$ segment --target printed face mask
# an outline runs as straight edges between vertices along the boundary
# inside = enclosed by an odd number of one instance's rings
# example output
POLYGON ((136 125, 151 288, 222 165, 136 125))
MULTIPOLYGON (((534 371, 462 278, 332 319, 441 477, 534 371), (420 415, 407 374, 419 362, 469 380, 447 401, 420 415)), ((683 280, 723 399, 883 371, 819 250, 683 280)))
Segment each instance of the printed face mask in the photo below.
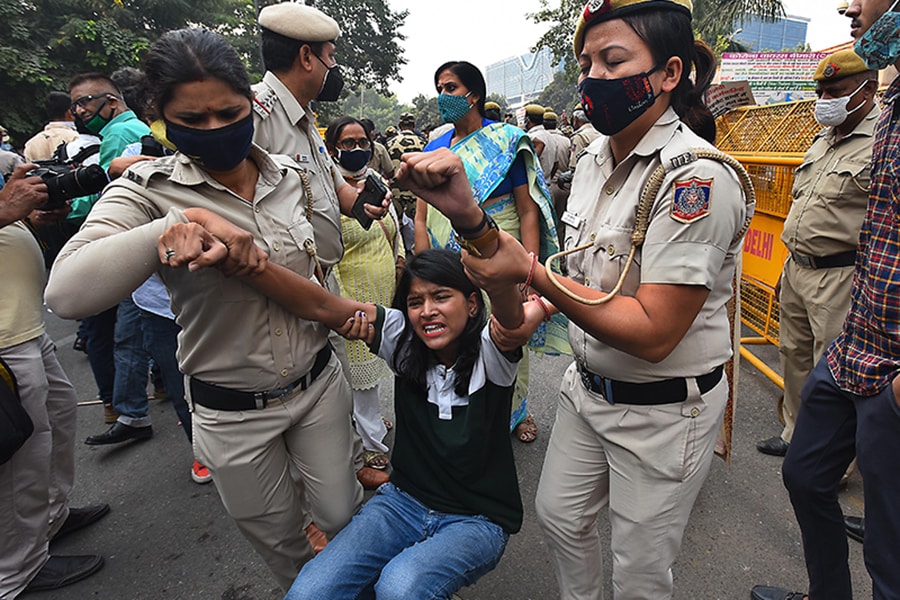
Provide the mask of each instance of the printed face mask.
POLYGON ((624 129, 642 115, 655 101, 655 96, 648 76, 659 69, 655 68, 650 71, 619 79, 610 79, 586 78, 578 85, 586 115, 597 130, 605 135, 614 135, 624 129))
POLYGON ((859 87, 847 96, 826 99, 820 98, 816 101, 814 116, 817 122, 824 126, 838 126, 844 123, 849 116, 861 108, 865 104, 863 103, 848 112, 847 107, 852 97, 866 85, 864 81, 859 87))
POLYGON ((900 13, 894 12, 899 2, 895 2, 889 10, 878 18, 864 34, 854 43, 854 52, 861 57, 869 68, 875 70, 881 70, 894 63, 900 56, 900 13))
POLYGON ((467 98, 471 92, 463 96, 442 93, 438 96, 437 101, 439 110, 442 120, 446 123, 455 123, 460 119, 471 109, 471 105, 467 102, 467 98))
POLYGON ((166 119, 166 137, 177 149, 201 166, 212 171, 228 171, 239 165, 249 154, 251 148, 254 129, 252 111, 245 118, 224 127, 209 130, 192 128, 174 124, 166 119))

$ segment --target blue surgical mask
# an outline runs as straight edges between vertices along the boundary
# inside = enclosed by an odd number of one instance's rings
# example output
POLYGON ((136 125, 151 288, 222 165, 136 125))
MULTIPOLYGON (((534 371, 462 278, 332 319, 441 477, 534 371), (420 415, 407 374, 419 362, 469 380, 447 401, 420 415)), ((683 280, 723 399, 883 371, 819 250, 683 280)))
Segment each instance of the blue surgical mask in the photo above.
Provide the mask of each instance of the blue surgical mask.
POLYGON ((464 96, 442 93, 438 96, 437 103, 442 120, 446 123, 454 123, 461 119, 471 109, 471 105, 466 101, 471 91, 464 96))
POLYGON ((168 139, 178 150, 202 167, 212 171, 228 171, 236 167, 249 155, 254 131, 252 111, 245 118, 224 127, 209 130, 192 128, 174 124, 167 119, 165 132, 168 139))
POLYGON ((895 2, 891 8, 874 22, 868 30, 854 43, 854 52, 861 57, 869 68, 875 70, 881 70, 896 62, 900 55, 900 12, 893 12, 899 2, 895 2))
POLYGON ((337 158, 340 165, 348 172, 355 173, 364 168, 368 162, 372 154, 371 149, 366 149, 356 148, 352 150, 345 150, 339 149, 337 153, 337 158))

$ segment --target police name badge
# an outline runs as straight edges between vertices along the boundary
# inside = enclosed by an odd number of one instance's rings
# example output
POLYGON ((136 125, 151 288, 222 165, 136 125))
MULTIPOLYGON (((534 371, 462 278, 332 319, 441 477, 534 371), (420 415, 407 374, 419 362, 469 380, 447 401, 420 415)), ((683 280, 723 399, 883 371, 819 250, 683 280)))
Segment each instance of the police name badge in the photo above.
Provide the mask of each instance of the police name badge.
POLYGON ((711 190, 714 179, 703 180, 696 178, 674 182, 674 197, 670 213, 671 218, 682 223, 691 223, 699 220, 709 215, 710 210, 711 190))
POLYGON ((565 210, 562 215, 560 219, 563 223, 573 228, 578 229, 584 220, 575 213, 565 210))

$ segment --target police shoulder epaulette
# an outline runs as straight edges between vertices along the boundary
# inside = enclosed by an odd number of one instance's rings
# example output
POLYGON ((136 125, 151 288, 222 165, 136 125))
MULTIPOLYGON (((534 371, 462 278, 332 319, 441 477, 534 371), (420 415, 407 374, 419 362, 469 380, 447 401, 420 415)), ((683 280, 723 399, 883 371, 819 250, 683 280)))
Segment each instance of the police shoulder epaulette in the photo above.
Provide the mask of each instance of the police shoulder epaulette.
POLYGON ((673 148, 670 146, 665 146, 660 152, 660 160, 663 167, 667 173, 694 162, 698 160, 697 156, 691 148, 685 149, 684 145, 673 148))
POLYGON ((171 160, 167 160, 164 158, 152 161, 141 161, 134 164, 123 173, 121 179, 132 182, 145 189, 149 186, 151 179, 156 176, 168 177, 172 173, 174 166, 171 160))
POLYGON ((254 90, 253 109, 260 118, 264 119, 268 117, 272 109, 278 101, 277 93, 268 85, 262 84, 260 90, 254 90))

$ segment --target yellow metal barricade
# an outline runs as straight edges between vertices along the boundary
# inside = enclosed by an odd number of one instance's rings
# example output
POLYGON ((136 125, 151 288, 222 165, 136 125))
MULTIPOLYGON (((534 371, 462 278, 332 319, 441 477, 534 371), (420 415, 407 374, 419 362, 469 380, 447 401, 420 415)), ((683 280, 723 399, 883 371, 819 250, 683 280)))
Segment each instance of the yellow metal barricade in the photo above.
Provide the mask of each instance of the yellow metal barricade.
POLYGON ((745 237, 741 281, 741 322, 759 336, 741 338, 741 356, 783 389, 783 378, 771 367, 751 352, 746 346, 761 344, 779 345, 779 305, 775 290, 788 252, 780 239, 785 219, 790 208, 794 169, 800 164, 815 135, 821 128, 813 117, 815 100, 807 100, 757 107, 744 107, 729 112, 717 119, 718 147, 736 158, 744 165, 753 181, 757 202, 755 215, 745 237))

